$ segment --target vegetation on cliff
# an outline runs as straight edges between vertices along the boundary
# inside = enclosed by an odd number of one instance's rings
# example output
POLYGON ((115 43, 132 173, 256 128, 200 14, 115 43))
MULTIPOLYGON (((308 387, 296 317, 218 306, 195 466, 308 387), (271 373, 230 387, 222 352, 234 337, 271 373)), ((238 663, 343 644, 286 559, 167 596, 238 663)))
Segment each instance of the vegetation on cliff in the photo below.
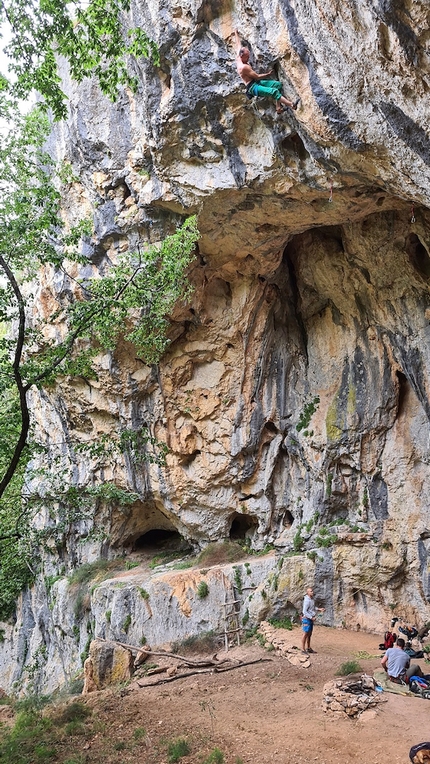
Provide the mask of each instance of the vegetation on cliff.
POLYGON ((34 90, 41 94, 56 118, 64 118, 67 112, 65 95, 62 89, 57 67, 59 57, 65 59, 69 65, 71 77, 79 83, 88 75, 96 76, 103 93, 114 99, 121 84, 136 88, 137 82, 128 67, 129 57, 151 57, 157 63, 158 52, 155 44, 140 27, 126 30, 125 15, 130 8, 130 0, 91 0, 83 4, 69 0, 4 0, 0 5, 0 24, 9 39, 6 52, 10 58, 9 71, 10 81, 3 75, 1 79, 2 90, 24 99, 34 90))
MULTIPOLYGON (((34 492, 23 488, 25 468, 35 450, 42 447, 34 442, 27 397, 31 387, 52 384, 58 375, 95 376, 90 362, 99 351, 113 350, 121 334, 133 342, 140 357, 148 363, 155 363, 167 345, 168 315, 177 301, 187 299, 190 290, 187 274, 198 235, 195 218, 188 219, 179 230, 159 244, 126 251, 115 265, 105 267, 104 276, 80 252, 81 237, 91 237, 92 221, 83 221, 67 231, 61 217, 61 187, 70 181, 67 168, 58 173, 54 164, 43 148, 50 126, 40 109, 25 117, 9 106, 9 130, 0 137, 0 271, 0 317, 3 328, 0 339, 0 452, 0 619, 11 615, 17 594, 35 572, 31 560, 35 532, 31 530, 31 508, 40 506, 41 499, 35 502, 34 492), (67 286, 60 295, 52 295, 49 308, 40 304, 37 279, 43 271, 63 280, 67 286), (85 265, 92 275, 79 279, 79 269, 85 265)), ((144 451, 146 436, 135 432, 120 433, 114 446, 125 452, 144 451)), ((90 496, 63 495, 63 500, 74 518, 78 507, 85 512, 85 502, 97 498, 108 501, 110 496, 101 495, 96 486, 90 496)), ((44 498, 52 498, 52 486, 47 485, 45 476, 44 498)), ((38 533, 36 543, 46 542, 46 534, 38 533)), ((105 448, 107 444, 98 442, 89 447, 105 448)), ((72 522, 68 512, 65 522, 72 522)))

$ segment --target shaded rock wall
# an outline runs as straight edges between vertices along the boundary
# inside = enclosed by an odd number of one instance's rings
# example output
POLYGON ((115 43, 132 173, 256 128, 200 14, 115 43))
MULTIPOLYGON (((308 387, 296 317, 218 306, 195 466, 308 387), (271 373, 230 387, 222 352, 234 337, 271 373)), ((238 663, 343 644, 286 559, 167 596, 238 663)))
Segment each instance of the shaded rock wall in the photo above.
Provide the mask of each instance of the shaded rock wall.
MULTIPOLYGON (((191 279, 196 287, 190 307, 179 307, 173 317, 170 346, 158 367, 147 368, 127 343, 99 361, 99 381, 63 379, 56 390, 34 395, 32 404, 40 436, 63 461, 77 486, 110 479, 140 496, 133 506, 99 506, 88 520, 72 526, 63 541, 60 564, 68 570, 88 560, 130 551, 142 535, 154 529, 180 532, 195 548, 220 538, 247 536, 256 550, 271 542, 282 552, 311 553, 300 560, 326 606, 326 623, 383 629, 393 610, 413 619, 430 617, 428 566, 430 529, 426 501, 429 485, 429 296, 430 254, 428 90, 430 79, 428 31, 430 12, 425 2, 265 0, 253 2, 135 2, 129 23, 140 24, 157 40, 161 55, 160 69, 143 60, 132 64, 141 84, 136 95, 124 91, 115 105, 108 104, 91 80, 76 88, 69 83, 70 117, 52 130, 52 153, 71 163, 80 180, 69 185, 64 211, 71 221, 91 212, 95 235, 84 244, 87 274, 103 268, 125 248, 160 239, 190 213, 197 213, 201 237, 191 279), (144 424, 169 447, 165 466, 143 463, 139 467, 119 458, 96 463, 77 457, 72 443, 144 424), (276 116, 273 103, 259 99, 248 102, 234 66, 234 28, 250 46, 256 69, 274 67, 287 95, 303 99, 298 112, 276 116)), ((295 574, 297 559, 286 557, 280 578, 283 599, 299 602, 303 583, 295 574)), ((47 295, 73 291, 73 284, 49 272, 41 283, 39 310, 49 310, 47 295)), ((99 629, 103 628, 98 596, 91 605, 99 629)), ((34 597, 28 611, 36 624, 39 605, 34 597)), ((34 646, 44 639, 34 626, 34 646)))

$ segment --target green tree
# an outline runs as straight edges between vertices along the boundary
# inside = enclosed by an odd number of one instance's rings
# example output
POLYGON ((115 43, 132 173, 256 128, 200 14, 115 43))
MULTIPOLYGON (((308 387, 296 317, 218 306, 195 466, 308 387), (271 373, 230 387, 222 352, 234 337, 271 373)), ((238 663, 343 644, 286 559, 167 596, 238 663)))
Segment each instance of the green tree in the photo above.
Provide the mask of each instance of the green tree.
MULTIPOLYGON (((198 236, 196 218, 190 218, 174 233, 161 243, 125 253, 104 275, 76 282, 69 277, 67 269, 89 261, 78 253, 81 238, 90 234, 91 224, 87 221, 66 232, 61 216, 61 192, 54 164, 42 148, 49 130, 48 120, 39 109, 25 117, 15 111, 13 128, 0 134, 0 385, 0 619, 9 615, 17 594, 33 572, 28 563, 32 542, 31 521, 31 496, 21 499, 26 463, 37 446, 32 438, 28 393, 32 387, 52 384, 59 375, 94 374, 90 363, 99 350, 114 350, 120 336, 133 343, 139 356, 148 363, 156 363, 167 346, 168 315, 178 300, 188 300, 190 289, 187 274, 198 236), (33 291, 36 277, 42 268, 58 270, 75 285, 75 298, 58 299, 58 310, 47 318, 35 312, 33 291), (52 330, 60 325, 66 332, 52 330)), ((119 449, 138 452, 145 446, 145 440, 141 433, 127 432, 119 435, 117 445, 119 449)), ((69 489, 68 501, 72 509, 83 501, 69 489)), ((93 444, 94 452, 105 444, 93 444)))
POLYGON ((77 0, 0 0, 0 25, 9 41, 5 49, 10 61, 8 76, 3 74, 1 89, 25 100, 33 89, 40 93, 57 118, 64 118, 66 114, 66 97, 62 90, 57 63, 59 56, 67 60, 73 80, 80 82, 88 75, 96 75, 102 91, 114 100, 120 85, 128 85, 135 89, 137 82, 128 65, 130 57, 150 57, 158 64, 158 52, 155 44, 141 28, 129 28, 127 13, 130 8, 130 0, 88 0, 82 3, 77 0))

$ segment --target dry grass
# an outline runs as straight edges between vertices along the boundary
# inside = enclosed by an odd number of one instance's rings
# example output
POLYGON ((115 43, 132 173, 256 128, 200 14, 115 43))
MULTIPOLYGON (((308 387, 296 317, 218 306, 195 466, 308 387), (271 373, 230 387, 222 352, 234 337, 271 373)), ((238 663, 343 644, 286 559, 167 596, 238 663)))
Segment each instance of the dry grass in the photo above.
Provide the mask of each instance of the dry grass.
POLYGON ((243 559, 246 555, 243 549, 238 543, 226 540, 221 542, 216 542, 208 545, 201 553, 198 558, 198 565, 210 567, 216 565, 230 563, 243 559))

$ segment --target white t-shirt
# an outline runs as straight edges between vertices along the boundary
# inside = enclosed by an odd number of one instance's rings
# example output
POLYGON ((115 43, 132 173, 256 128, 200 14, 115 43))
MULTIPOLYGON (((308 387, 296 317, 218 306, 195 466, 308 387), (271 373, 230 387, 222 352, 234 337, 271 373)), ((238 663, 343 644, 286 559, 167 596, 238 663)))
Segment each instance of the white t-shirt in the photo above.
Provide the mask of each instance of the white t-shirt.
POLYGON ((307 618, 312 619, 316 616, 317 612, 314 601, 307 593, 304 598, 303 605, 303 617, 307 618))

